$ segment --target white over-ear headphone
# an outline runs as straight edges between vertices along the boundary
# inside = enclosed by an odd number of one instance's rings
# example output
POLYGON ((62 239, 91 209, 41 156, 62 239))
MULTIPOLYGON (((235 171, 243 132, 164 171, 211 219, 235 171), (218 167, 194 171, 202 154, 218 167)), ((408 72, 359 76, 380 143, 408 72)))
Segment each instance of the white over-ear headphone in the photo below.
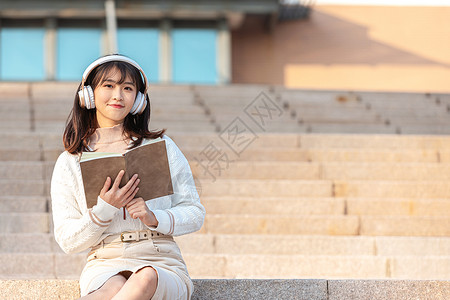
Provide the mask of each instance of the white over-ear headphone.
POLYGON ((96 60, 87 67, 83 74, 81 85, 78 94, 81 108, 91 109, 95 108, 94 93, 92 88, 90 85, 84 86, 85 82, 91 71, 98 66, 105 63, 115 61, 119 61, 128 63, 132 65, 138 69, 142 76, 143 81, 145 88, 144 93, 138 92, 132 108, 131 107, 130 113, 134 115, 137 114, 141 114, 145 109, 147 104, 146 97, 148 86, 148 80, 145 74, 140 66, 133 60, 125 56, 116 54, 102 57, 96 60))

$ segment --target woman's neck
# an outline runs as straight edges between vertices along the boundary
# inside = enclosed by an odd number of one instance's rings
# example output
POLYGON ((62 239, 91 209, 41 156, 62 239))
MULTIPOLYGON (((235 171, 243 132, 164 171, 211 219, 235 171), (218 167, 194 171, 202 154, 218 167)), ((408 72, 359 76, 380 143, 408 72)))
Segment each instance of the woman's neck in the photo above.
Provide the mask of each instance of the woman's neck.
POLYGON ((111 127, 103 127, 97 128, 95 132, 89 139, 89 145, 94 151, 101 152, 113 152, 122 153, 126 151, 129 144, 129 140, 124 133, 123 128, 123 124, 119 124, 111 127))

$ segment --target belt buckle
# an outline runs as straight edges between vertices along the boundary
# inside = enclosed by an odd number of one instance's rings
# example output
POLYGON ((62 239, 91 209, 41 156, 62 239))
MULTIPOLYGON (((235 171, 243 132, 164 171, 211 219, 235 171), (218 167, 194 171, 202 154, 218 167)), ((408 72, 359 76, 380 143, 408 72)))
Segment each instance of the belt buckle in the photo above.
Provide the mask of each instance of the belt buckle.
POLYGON ((126 232, 122 232, 120 235, 120 238, 121 242, 125 242, 124 239, 125 238, 124 235, 126 232))

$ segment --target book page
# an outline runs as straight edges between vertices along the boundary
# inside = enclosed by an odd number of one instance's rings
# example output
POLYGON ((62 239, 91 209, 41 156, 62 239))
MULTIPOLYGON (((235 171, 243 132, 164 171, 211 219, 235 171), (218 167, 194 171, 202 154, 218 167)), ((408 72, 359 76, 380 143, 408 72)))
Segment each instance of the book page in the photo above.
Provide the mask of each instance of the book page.
POLYGON ((82 152, 81 158, 80 162, 82 162, 94 159, 109 157, 119 157, 124 156, 120 153, 102 152, 82 152))
POLYGON ((136 197, 141 197, 145 200, 148 200, 164 196, 173 194, 173 190, 170 172, 165 141, 160 141, 143 145, 125 153, 126 167, 127 172, 130 177, 137 173, 141 181, 139 185, 139 191, 136 197))

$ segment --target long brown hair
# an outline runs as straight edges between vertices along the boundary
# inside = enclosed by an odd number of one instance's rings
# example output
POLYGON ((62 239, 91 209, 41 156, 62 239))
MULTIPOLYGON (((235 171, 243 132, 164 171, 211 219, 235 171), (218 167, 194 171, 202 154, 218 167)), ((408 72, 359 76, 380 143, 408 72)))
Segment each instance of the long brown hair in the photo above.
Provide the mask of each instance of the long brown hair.
MULTIPOLYGON (((81 86, 81 82, 76 93, 73 106, 66 123, 63 139, 65 150, 72 154, 78 154, 84 151, 87 147, 89 138, 99 126, 97 121, 95 109, 88 109, 80 107, 78 92, 81 86)), ((93 90, 104 80, 109 73, 115 69, 121 74, 119 84, 124 82, 128 76, 131 78, 138 91, 144 94, 145 88, 139 69, 125 62, 117 61, 111 61, 100 65, 91 71, 86 81, 85 85, 90 85, 93 90)), ((147 93, 146 98, 147 104, 143 113, 139 115, 135 115, 129 114, 125 117, 123 129, 126 136, 132 140, 130 149, 134 148, 140 145, 144 138, 153 139, 163 136, 166 129, 155 131, 149 131, 150 113, 150 101, 147 93)))

